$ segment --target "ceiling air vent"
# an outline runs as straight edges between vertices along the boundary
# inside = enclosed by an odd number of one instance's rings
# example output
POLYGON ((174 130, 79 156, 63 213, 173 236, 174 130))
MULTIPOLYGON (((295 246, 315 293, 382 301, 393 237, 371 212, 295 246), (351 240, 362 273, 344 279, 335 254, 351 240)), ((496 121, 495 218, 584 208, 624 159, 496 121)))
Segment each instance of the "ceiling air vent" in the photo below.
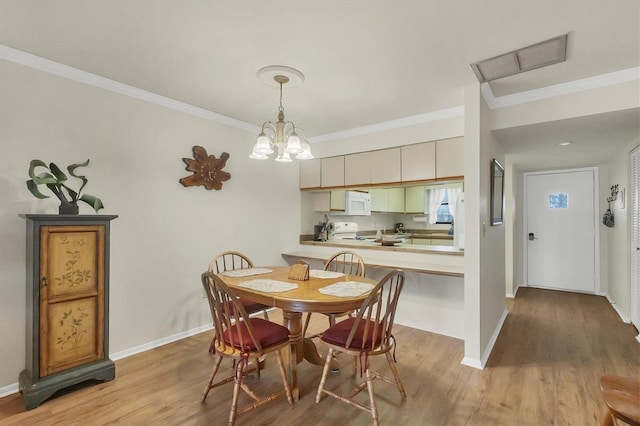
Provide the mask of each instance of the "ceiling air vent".
POLYGON ((473 70, 480 82, 486 82, 538 68, 557 63, 566 61, 566 46, 568 34, 560 36, 488 59, 471 64, 473 70))

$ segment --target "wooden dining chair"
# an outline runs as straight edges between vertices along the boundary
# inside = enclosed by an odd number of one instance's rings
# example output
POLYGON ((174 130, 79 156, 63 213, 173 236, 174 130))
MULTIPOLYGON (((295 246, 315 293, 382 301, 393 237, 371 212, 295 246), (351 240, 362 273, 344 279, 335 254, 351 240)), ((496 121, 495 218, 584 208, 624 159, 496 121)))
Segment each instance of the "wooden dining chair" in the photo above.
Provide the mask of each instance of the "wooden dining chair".
POLYGON ((281 353, 283 349, 290 348, 289 329, 283 326, 261 318, 250 317, 234 292, 216 275, 208 271, 201 275, 202 282, 209 302, 215 334, 214 341, 214 351, 216 358, 209 379, 201 397, 201 401, 205 402, 209 392, 213 388, 232 381, 234 385, 228 424, 233 426, 237 415, 250 411, 285 394, 291 405, 293 400, 281 353), (260 399, 242 380, 248 371, 249 360, 254 359, 258 364, 258 358, 275 351, 284 389, 260 399), (223 358, 230 358, 234 360, 234 375, 213 383, 223 358), (238 409, 239 394, 241 389, 254 400, 238 409))
POLYGON ((374 288, 361 306, 355 317, 350 317, 336 324, 325 331, 321 336, 322 341, 328 345, 329 349, 316 397, 316 403, 320 402, 322 395, 326 394, 370 413, 375 426, 379 424, 373 384, 374 379, 378 378, 388 383, 396 385, 403 399, 406 399, 406 393, 395 364, 395 339, 392 332, 397 305, 404 281, 404 272, 400 270, 394 270, 385 276, 374 288), (360 359, 361 371, 364 370, 365 381, 358 386, 347 396, 341 395, 326 388, 326 381, 334 352, 343 352, 360 359), (386 356, 393 378, 388 377, 371 369, 368 358, 382 354, 386 356), (366 388, 369 396, 369 407, 354 400, 355 396, 366 388))
MULTIPOLYGON (((209 265, 208 271, 218 274, 227 271, 232 270, 253 268, 253 262, 245 255, 236 251, 228 251, 221 253, 213 259, 209 265)), ((270 306, 253 302, 240 298, 241 303, 249 315, 259 312, 261 311, 265 320, 269 319, 267 311, 273 307, 270 306)))
MULTIPOLYGON (((363 277, 365 276, 365 262, 361 256, 354 252, 345 250, 333 254, 327 261, 324 266, 323 270, 336 272, 363 277)), ((342 312, 338 313, 327 313, 323 315, 328 316, 330 326, 335 325, 336 318, 342 316, 350 315, 352 312, 342 312)), ((306 316, 303 328, 303 336, 305 336, 312 314, 310 311, 306 316)), ((316 335, 311 337, 317 337, 316 335)))
POLYGON ((632 378, 609 375, 603 375, 600 379, 600 388, 605 402, 607 406, 607 413, 602 417, 601 426, 616 426, 620 424, 618 420, 622 421, 624 425, 640 426, 640 381, 632 378))

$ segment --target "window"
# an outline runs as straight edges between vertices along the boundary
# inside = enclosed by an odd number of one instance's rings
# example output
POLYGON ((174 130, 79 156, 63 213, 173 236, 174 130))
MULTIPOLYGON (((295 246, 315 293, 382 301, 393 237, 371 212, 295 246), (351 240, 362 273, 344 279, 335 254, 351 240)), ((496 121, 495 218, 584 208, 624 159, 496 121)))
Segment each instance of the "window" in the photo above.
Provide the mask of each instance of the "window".
POLYGON ((439 207, 437 211, 437 215, 436 224, 452 224, 453 218, 449 209, 448 202, 448 193, 445 193, 443 200, 439 207))

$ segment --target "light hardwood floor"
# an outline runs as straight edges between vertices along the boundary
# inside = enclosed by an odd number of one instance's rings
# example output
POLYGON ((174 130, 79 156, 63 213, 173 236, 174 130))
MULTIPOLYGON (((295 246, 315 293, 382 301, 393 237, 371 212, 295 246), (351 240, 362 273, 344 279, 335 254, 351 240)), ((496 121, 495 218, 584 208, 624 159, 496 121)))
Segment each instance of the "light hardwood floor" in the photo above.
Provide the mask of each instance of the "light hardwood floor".
MULTIPOLYGON (((599 376, 606 373, 638 378, 640 374, 640 344, 635 340, 636 330, 621 321, 604 297, 536 289, 522 288, 514 300, 506 300, 509 313, 486 369, 479 370, 459 364, 463 356, 463 341, 401 326, 396 327, 398 368, 408 394, 407 400, 403 402, 395 387, 382 382, 375 382, 381 424, 394 425, 596 425, 605 409, 598 388, 599 376)), ((226 423, 231 395, 231 384, 212 390, 206 403, 200 404, 200 396, 213 359, 207 352, 210 341, 208 332, 140 354, 117 361, 115 381, 80 385, 69 392, 63 392, 30 411, 25 411, 20 395, 13 395, 0 399, 0 425, 217 425, 226 423)), ((369 414, 325 396, 317 405, 315 395, 322 368, 303 362, 299 369, 301 398, 293 407, 283 398, 239 417, 236 424, 268 425, 370 425, 369 414)), ((274 360, 269 359, 256 390, 262 394, 282 386, 274 360)), ((344 368, 326 379, 330 388, 346 388, 352 384, 350 360, 339 356, 344 368)), ((312 317, 311 333, 326 328, 326 317, 320 315, 312 317)), ((370 362, 385 367, 384 356, 370 362)), ((231 364, 225 360, 221 372, 230 372, 231 364)), ((279 322, 281 315, 272 310, 270 318, 279 322)))

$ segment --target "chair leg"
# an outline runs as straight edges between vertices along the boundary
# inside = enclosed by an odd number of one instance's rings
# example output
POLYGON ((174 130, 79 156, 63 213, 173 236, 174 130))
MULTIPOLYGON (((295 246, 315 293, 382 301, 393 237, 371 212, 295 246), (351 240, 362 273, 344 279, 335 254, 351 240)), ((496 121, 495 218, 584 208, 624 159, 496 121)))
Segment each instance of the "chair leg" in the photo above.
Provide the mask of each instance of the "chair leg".
POLYGON ((316 403, 319 403, 320 401, 326 380, 330 365, 333 355, 333 348, 329 348, 326 359, 320 383, 318 389, 316 397, 316 403))
POLYGON ((302 336, 303 338, 306 334, 307 329, 310 322, 311 314, 311 312, 308 312, 307 314, 303 328, 302 336))
POLYGON ((263 315, 264 319, 268 321, 269 319, 268 315, 268 311, 266 309, 262 311, 263 313, 263 315))
POLYGON ((237 408, 240 390, 242 386, 242 378, 245 370, 247 366, 247 359, 245 358, 236 363, 235 372, 233 394, 228 424, 230 426, 234 425, 237 412, 237 408))
POLYGON ((406 400, 407 396, 403 385, 399 376, 399 374, 396 366, 392 356, 390 352, 388 352, 384 354, 386 357, 391 370, 394 376, 395 382, 402 397, 402 398, 406 400))
POLYGON ((293 401, 292 394, 290 384, 288 378, 287 378, 284 364, 281 353, 281 350, 277 350, 276 353, 277 360, 279 367, 280 372, 283 382, 286 395, 289 403, 293 405, 293 401))
POLYGON ((218 370, 222 360, 222 357, 218 355, 216 358, 209 380, 205 388, 201 397, 201 402, 205 401, 212 386, 214 378, 218 370))
POLYGON ((369 396, 370 402, 370 407, 372 418, 373 418, 374 426, 378 426, 379 425, 377 408, 375 400, 373 385, 373 378, 376 377, 372 375, 371 370, 367 367, 366 374, 366 384, 369 396))

